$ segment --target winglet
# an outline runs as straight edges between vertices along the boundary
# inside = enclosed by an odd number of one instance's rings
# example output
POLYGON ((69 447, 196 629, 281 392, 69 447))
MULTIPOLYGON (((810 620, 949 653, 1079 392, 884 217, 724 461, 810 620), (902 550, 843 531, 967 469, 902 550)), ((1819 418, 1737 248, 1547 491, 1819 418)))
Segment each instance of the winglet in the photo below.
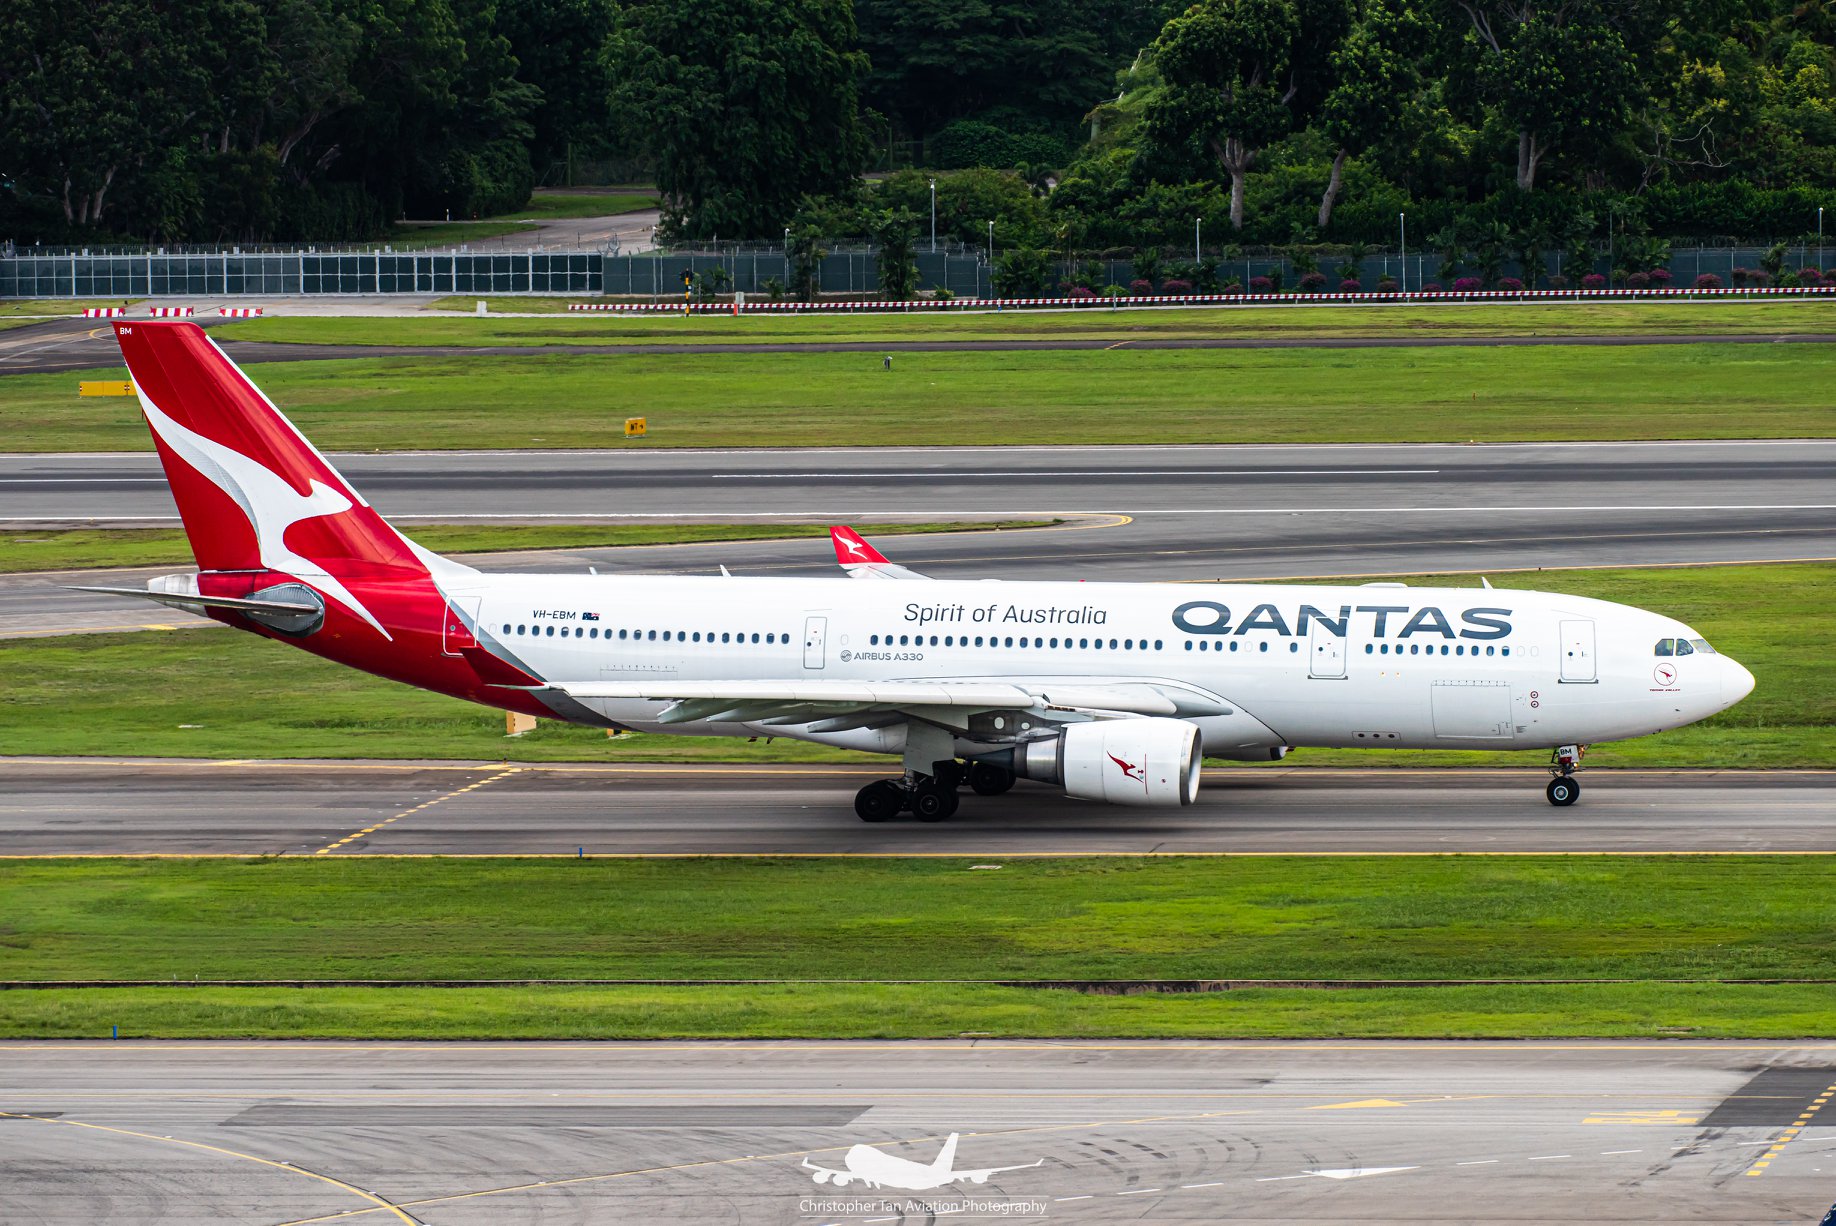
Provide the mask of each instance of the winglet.
POLYGON ((861 563, 885 563, 889 560, 850 528, 844 525, 835 525, 830 530, 837 562, 844 567, 861 563))
POLYGON ((928 577, 891 562, 856 532, 845 525, 831 526, 830 532, 838 564, 851 578, 921 580, 928 577))

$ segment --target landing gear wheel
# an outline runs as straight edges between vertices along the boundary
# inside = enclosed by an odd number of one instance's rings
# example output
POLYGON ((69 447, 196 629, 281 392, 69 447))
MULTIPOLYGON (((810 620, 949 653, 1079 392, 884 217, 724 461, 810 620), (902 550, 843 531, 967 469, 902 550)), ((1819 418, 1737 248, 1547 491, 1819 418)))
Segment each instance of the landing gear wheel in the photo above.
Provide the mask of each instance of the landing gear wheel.
POLYGON ((855 810, 860 819, 867 822, 884 822, 896 816, 904 806, 905 794, 897 784, 887 780, 880 780, 866 786, 857 793, 854 803, 855 810))
POLYGON ((930 784, 920 785, 912 794, 910 804, 913 813, 922 822, 936 822, 945 820, 956 811, 959 802, 955 791, 930 784))
POLYGON ((1547 798, 1552 805, 1559 807, 1566 807, 1574 804, 1579 797, 1580 791, 1578 780, 1565 776, 1552 779, 1546 789, 1547 798))
POLYGON ((1011 789, 1015 782, 1015 774, 1001 767, 985 763, 974 763, 969 768, 967 781, 971 789, 980 796, 994 796, 1002 794, 1011 789))

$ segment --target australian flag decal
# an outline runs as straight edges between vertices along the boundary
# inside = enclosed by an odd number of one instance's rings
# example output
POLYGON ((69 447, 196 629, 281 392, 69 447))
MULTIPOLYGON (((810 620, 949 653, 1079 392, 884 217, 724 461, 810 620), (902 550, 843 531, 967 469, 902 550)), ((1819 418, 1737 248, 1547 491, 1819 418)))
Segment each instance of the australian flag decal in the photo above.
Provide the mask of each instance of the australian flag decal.
POLYGON ((599 614, 592 612, 584 612, 580 615, 583 621, 595 622, 600 620, 599 614))

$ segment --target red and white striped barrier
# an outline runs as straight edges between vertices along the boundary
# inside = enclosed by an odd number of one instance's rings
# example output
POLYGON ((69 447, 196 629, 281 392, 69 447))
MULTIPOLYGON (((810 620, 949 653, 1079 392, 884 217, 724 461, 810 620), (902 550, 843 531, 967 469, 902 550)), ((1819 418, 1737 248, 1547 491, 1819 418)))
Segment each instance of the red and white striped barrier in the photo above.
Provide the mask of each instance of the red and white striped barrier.
POLYGON ((120 307, 105 307, 82 309, 82 318, 104 318, 121 316, 126 314, 126 308, 120 307))
POLYGON ((843 311, 895 311, 1042 307, 1092 309, 1209 305, 1441 301, 1705 298, 1735 296, 1836 296, 1836 285, 1817 287, 1755 287, 1632 289, 1498 290, 1455 291, 1274 293, 1228 293, 1075 298, 1063 297, 921 299, 908 301, 864 300, 817 302, 748 302, 743 305, 727 302, 671 303, 569 303, 568 311, 647 313, 721 313, 843 311))
POLYGON ((249 318, 263 316, 263 307, 223 307, 218 309, 219 316, 229 318, 249 318))
POLYGON ((193 316, 194 308, 189 306, 154 306, 148 309, 150 316, 154 318, 183 317, 193 316))

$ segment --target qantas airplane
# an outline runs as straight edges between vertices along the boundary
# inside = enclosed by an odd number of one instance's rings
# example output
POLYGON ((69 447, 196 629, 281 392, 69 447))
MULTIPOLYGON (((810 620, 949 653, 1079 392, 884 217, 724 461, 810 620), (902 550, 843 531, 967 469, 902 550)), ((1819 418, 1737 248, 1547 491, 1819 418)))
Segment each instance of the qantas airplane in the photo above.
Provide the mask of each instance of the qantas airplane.
POLYGON ((874 1189, 887 1186, 916 1191, 932 1190, 963 1181, 982 1184, 994 1175, 1041 1166, 1044 1160, 1012 1166, 954 1171, 953 1164, 960 1134, 951 1133, 935 1159, 927 1165, 885 1153, 865 1144, 855 1144, 845 1153, 843 1169, 823 1167, 805 1158, 800 1165, 813 1172, 813 1182, 843 1187, 857 1180, 874 1189))
POLYGON ((503 709, 599 727, 707 736, 782 736, 902 757, 901 775, 863 787, 854 804, 863 821, 885 821, 905 811, 934 822, 954 813, 961 785, 992 796, 1027 778, 1083 799, 1153 807, 1194 803, 1202 758, 1278 760, 1293 746, 1552 750, 1548 801, 1574 804, 1583 746, 1683 726, 1728 708, 1751 692, 1754 677, 1685 624, 1659 614, 1591 598, 1481 587, 1142 584, 931 580, 890 562, 848 529, 833 532, 846 579, 483 573, 425 550, 392 528, 194 323, 132 323, 114 326, 200 570, 114 591, 187 610, 380 676, 503 709))

